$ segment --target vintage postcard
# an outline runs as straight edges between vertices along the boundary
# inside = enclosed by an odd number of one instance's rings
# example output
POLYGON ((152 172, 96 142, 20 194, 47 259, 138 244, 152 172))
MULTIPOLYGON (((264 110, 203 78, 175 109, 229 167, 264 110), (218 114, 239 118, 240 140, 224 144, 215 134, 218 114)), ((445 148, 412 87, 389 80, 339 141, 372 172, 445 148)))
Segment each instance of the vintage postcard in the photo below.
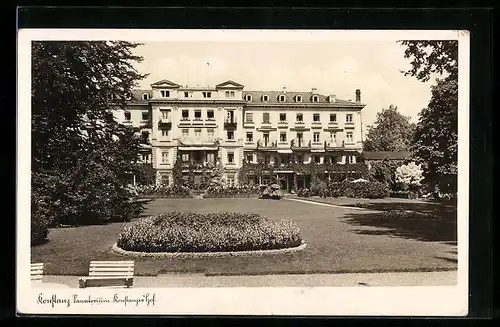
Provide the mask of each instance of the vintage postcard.
POLYGON ((201 30, 20 29, 18 33, 17 183, 17 314, 98 314, 354 316, 464 316, 468 311, 468 209, 469 35, 468 31, 366 30, 201 30))

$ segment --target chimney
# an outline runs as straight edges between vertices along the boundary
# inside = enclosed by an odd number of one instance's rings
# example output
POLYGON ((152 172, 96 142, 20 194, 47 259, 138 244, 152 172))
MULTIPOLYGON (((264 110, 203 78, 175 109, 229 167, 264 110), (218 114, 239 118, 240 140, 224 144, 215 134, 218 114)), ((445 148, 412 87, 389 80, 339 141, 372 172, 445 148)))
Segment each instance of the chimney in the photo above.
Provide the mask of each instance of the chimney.
POLYGON ((356 89, 356 102, 361 102, 361 93, 360 89, 356 89))
POLYGON ((312 88, 311 91, 314 95, 317 91, 317 89, 316 88, 312 88))
POLYGON ((285 93, 286 93, 286 86, 283 86, 282 88, 282 92, 285 93))

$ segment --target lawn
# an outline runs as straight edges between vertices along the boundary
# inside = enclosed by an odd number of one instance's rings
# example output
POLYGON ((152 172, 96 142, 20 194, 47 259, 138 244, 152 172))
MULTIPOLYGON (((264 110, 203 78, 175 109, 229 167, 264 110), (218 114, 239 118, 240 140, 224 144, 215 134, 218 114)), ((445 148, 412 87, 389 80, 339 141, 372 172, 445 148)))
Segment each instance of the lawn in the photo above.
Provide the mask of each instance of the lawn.
MULTIPOLYGON (((432 224, 417 226, 402 224, 401 230, 374 220, 378 212, 369 210, 357 210, 347 207, 334 208, 285 200, 233 199, 157 199, 147 204, 145 216, 173 210, 184 211, 226 211, 255 212, 272 219, 290 219, 296 222, 301 229, 303 238, 309 246, 303 251, 293 254, 263 257, 243 257, 188 259, 171 259, 135 258, 137 275, 153 275, 178 272, 202 272, 209 275, 237 275, 315 273, 414 271, 435 271, 456 269, 454 248, 446 238, 440 239, 424 238, 420 237, 423 229, 432 228, 432 224), (414 234, 401 232, 405 228, 418 230, 414 234)), ((48 243, 31 248, 31 262, 45 262, 45 274, 58 275, 87 275, 89 260, 122 260, 127 258, 111 253, 111 246, 115 243, 122 226, 121 222, 105 225, 51 229, 48 243)))

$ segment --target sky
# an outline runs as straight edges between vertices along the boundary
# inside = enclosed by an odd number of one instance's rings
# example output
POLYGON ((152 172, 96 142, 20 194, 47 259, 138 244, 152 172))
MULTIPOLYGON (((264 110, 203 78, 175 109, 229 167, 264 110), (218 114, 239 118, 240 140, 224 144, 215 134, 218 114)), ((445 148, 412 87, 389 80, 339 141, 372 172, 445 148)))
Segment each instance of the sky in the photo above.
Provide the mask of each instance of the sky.
POLYGON ((418 122, 418 114, 430 101, 432 79, 425 83, 400 72, 410 67, 410 61, 404 57, 404 47, 395 41, 389 40, 363 41, 307 41, 255 41, 204 42, 194 41, 147 42, 135 49, 134 53, 141 56, 145 59, 135 67, 139 72, 151 74, 139 84, 140 88, 148 89, 152 83, 164 79, 183 85, 196 86, 215 85, 227 80, 233 80, 243 85, 245 90, 281 90, 285 85, 288 91, 310 91, 312 87, 324 95, 335 94, 338 99, 355 100, 355 89, 361 89, 361 100, 366 106, 362 111, 364 130, 375 121, 377 112, 392 105, 396 106, 403 115, 410 116, 412 122, 418 122))

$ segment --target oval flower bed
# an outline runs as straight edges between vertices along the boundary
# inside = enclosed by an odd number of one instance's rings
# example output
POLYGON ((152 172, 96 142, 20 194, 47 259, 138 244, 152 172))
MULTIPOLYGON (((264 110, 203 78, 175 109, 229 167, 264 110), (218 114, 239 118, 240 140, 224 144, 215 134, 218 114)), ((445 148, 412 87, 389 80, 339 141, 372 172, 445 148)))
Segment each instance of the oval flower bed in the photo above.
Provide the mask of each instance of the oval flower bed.
POLYGON ((122 254, 133 253, 216 253, 248 251, 279 250, 291 248, 298 248, 302 249, 305 245, 300 236, 300 230, 295 223, 289 220, 270 220, 257 214, 220 212, 210 213, 180 212, 170 212, 161 215, 148 217, 125 225, 120 234, 115 246, 122 254))

